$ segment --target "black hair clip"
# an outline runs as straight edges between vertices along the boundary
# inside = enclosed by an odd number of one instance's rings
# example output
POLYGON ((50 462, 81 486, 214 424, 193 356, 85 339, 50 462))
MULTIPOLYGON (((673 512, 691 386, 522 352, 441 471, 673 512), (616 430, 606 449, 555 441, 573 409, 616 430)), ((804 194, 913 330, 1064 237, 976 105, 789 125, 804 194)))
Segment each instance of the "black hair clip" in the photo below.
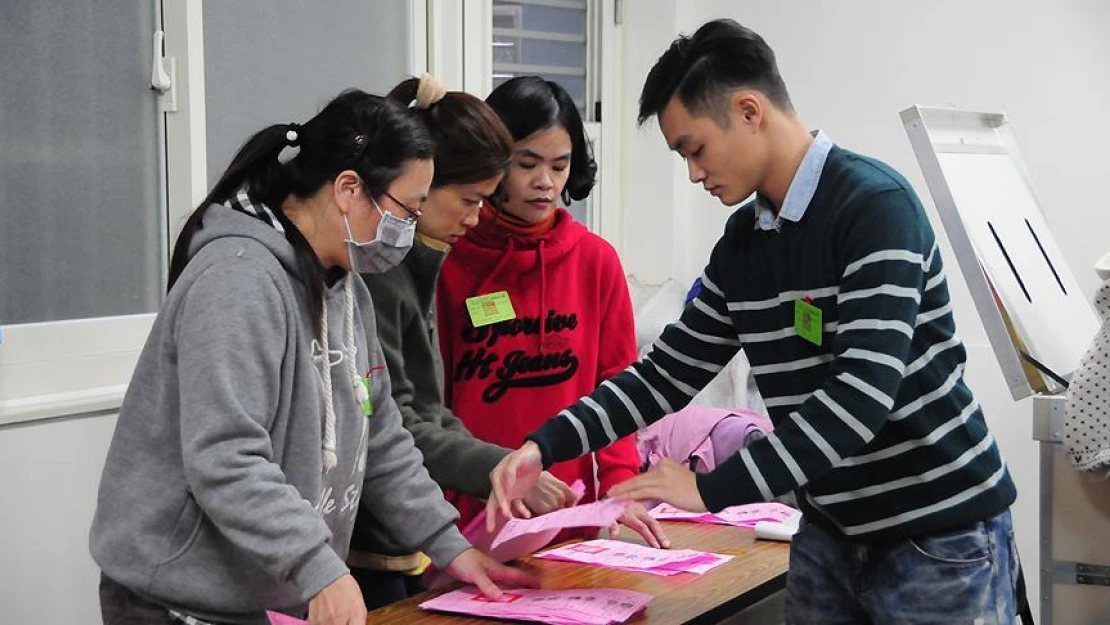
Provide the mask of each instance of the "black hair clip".
POLYGON ((354 160, 358 161, 361 157, 368 143, 368 137, 364 134, 358 134, 353 137, 354 148, 353 155, 354 160))

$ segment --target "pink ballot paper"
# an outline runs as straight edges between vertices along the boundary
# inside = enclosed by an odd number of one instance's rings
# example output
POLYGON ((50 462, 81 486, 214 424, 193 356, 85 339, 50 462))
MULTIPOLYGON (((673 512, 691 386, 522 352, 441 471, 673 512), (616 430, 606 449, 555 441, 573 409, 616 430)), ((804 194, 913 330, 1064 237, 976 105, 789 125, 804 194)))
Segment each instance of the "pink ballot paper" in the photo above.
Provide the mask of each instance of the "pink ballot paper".
POLYGON ((774 502, 729 507, 716 513, 699 513, 682 510, 664 503, 657 506, 650 511, 651 516, 659 520, 682 521, 722 524, 754 529, 761 522, 783 524, 797 528, 801 516, 801 512, 789 506, 774 502))
POLYGON ((270 625, 307 625, 307 622, 303 620, 277 612, 267 611, 266 614, 269 620, 270 625))
POLYGON ((427 610, 519 621, 530 621, 560 625, 606 625, 625 622, 645 608, 651 599, 651 595, 622 589, 582 589, 560 590, 525 589, 506 589, 500 599, 492 600, 480 594, 476 587, 469 586, 440 596, 420 604, 421 609, 427 610))
MULTIPOLYGON (((499 538, 508 520, 499 514, 494 532, 490 533, 486 531, 486 516, 483 510, 463 529, 463 534, 474 547, 500 562, 506 562, 534 552, 550 543, 558 532, 559 528, 549 529, 535 533, 521 534, 509 540, 502 539, 498 540, 496 548, 493 547, 493 542, 499 538)), ((577 496, 576 502, 585 494, 585 485, 579 480, 570 486, 577 496)))
POLYGON ((629 502, 608 499, 587 504, 573 506, 528 519, 510 519, 492 541, 490 549, 495 549, 500 545, 521 536, 576 527, 604 527, 612 525, 620 518, 629 502))
POLYGON ((581 563, 665 576, 687 573, 702 574, 732 559, 733 556, 716 554, 694 550, 666 549, 658 549, 636 544, 604 539, 595 540, 565 545, 537 554, 538 558, 581 563))

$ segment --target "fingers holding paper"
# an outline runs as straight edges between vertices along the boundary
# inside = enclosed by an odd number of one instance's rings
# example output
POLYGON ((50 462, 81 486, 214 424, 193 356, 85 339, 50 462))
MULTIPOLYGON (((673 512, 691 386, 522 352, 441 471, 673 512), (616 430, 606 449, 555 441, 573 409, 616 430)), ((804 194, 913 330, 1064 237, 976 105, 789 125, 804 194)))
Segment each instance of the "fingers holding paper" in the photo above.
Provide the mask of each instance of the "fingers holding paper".
POLYGON ((475 549, 468 549, 458 556, 446 567, 445 572, 455 579, 476 585, 484 596, 494 599, 500 598, 502 593, 498 584, 514 587, 539 588, 539 581, 535 576, 499 563, 475 549))
MULTIPOLYGON (((631 502, 626 509, 618 522, 638 533, 648 545, 657 548, 670 548, 670 543, 660 523, 650 515, 647 509, 640 502, 631 502)), ((610 537, 615 539, 619 536, 620 530, 619 525, 615 525, 610 528, 610 537)))
POLYGON ((657 499, 684 510, 699 512, 707 510, 699 491, 694 473, 670 459, 665 459, 645 473, 616 485, 609 490, 608 497, 633 500, 657 499))
POLYGON ((487 531, 493 532, 498 514, 504 517, 513 517, 518 510, 514 510, 514 501, 523 500, 540 476, 543 470, 541 452, 535 443, 528 441, 520 448, 501 459, 490 475, 492 488, 490 496, 487 502, 486 515, 487 531))

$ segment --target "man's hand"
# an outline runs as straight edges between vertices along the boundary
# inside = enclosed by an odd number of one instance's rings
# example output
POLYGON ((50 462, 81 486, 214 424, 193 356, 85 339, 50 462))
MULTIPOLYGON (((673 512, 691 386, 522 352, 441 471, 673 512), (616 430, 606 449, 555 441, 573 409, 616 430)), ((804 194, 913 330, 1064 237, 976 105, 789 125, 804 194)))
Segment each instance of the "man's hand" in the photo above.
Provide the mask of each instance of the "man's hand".
POLYGON ((694 473, 670 459, 665 459, 645 473, 614 486, 610 489, 608 496, 613 498, 635 500, 658 499, 678 508, 694 512, 701 512, 707 509, 698 490, 694 473))
POLYGON ((308 620, 309 625, 364 625, 366 621, 367 609, 358 584, 350 574, 341 577, 327 586, 310 600, 308 620))
POLYGON ((499 563, 472 547, 460 554, 446 567, 445 572, 455 579, 476 585, 483 595, 492 599, 499 599, 502 593, 497 584, 498 582, 516 587, 539 588, 539 580, 535 576, 499 563))
MULTIPOLYGON (((507 518, 513 517, 513 502, 523 499, 538 480, 543 469, 540 450, 534 442, 526 441, 523 446, 503 458, 490 474, 492 489, 486 508, 486 517, 487 531, 494 532, 498 513, 507 518)), ((522 500, 518 507, 523 507, 522 500)))
MULTIPOLYGON (((645 507, 638 502, 633 502, 625 510, 618 522, 637 532, 646 541, 649 546, 656 548, 670 548, 670 542, 659 522, 650 515, 645 507)), ((612 525, 609 531, 610 537, 616 539, 620 533, 620 525, 612 525)))

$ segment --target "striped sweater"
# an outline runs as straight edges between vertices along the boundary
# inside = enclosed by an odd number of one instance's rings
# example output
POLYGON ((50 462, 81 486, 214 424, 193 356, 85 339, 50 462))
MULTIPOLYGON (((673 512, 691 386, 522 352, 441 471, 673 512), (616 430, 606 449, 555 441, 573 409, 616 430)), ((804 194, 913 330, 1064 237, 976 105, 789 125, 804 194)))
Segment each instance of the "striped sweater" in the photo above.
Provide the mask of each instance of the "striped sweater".
POLYGON ((781 221, 776 228, 759 228, 756 202, 741 207, 729 220, 702 277, 704 287, 675 323, 668 326, 647 356, 552 419, 529 437, 539 445, 545 466, 597 449, 683 407, 743 347, 776 430, 697 479, 698 490, 709 510, 773 498, 796 489, 808 520, 850 540, 879 543, 950 530, 993 517, 1007 509, 1016 497, 1015 488, 978 404, 964 379, 965 351, 956 331, 940 252, 922 206, 906 180, 883 163, 833 146, 813 176, 812 197, 796 222, 781 221), (821 345, 800 337, 794 327, 798 300, 808 300, 822 312, 821 345))

